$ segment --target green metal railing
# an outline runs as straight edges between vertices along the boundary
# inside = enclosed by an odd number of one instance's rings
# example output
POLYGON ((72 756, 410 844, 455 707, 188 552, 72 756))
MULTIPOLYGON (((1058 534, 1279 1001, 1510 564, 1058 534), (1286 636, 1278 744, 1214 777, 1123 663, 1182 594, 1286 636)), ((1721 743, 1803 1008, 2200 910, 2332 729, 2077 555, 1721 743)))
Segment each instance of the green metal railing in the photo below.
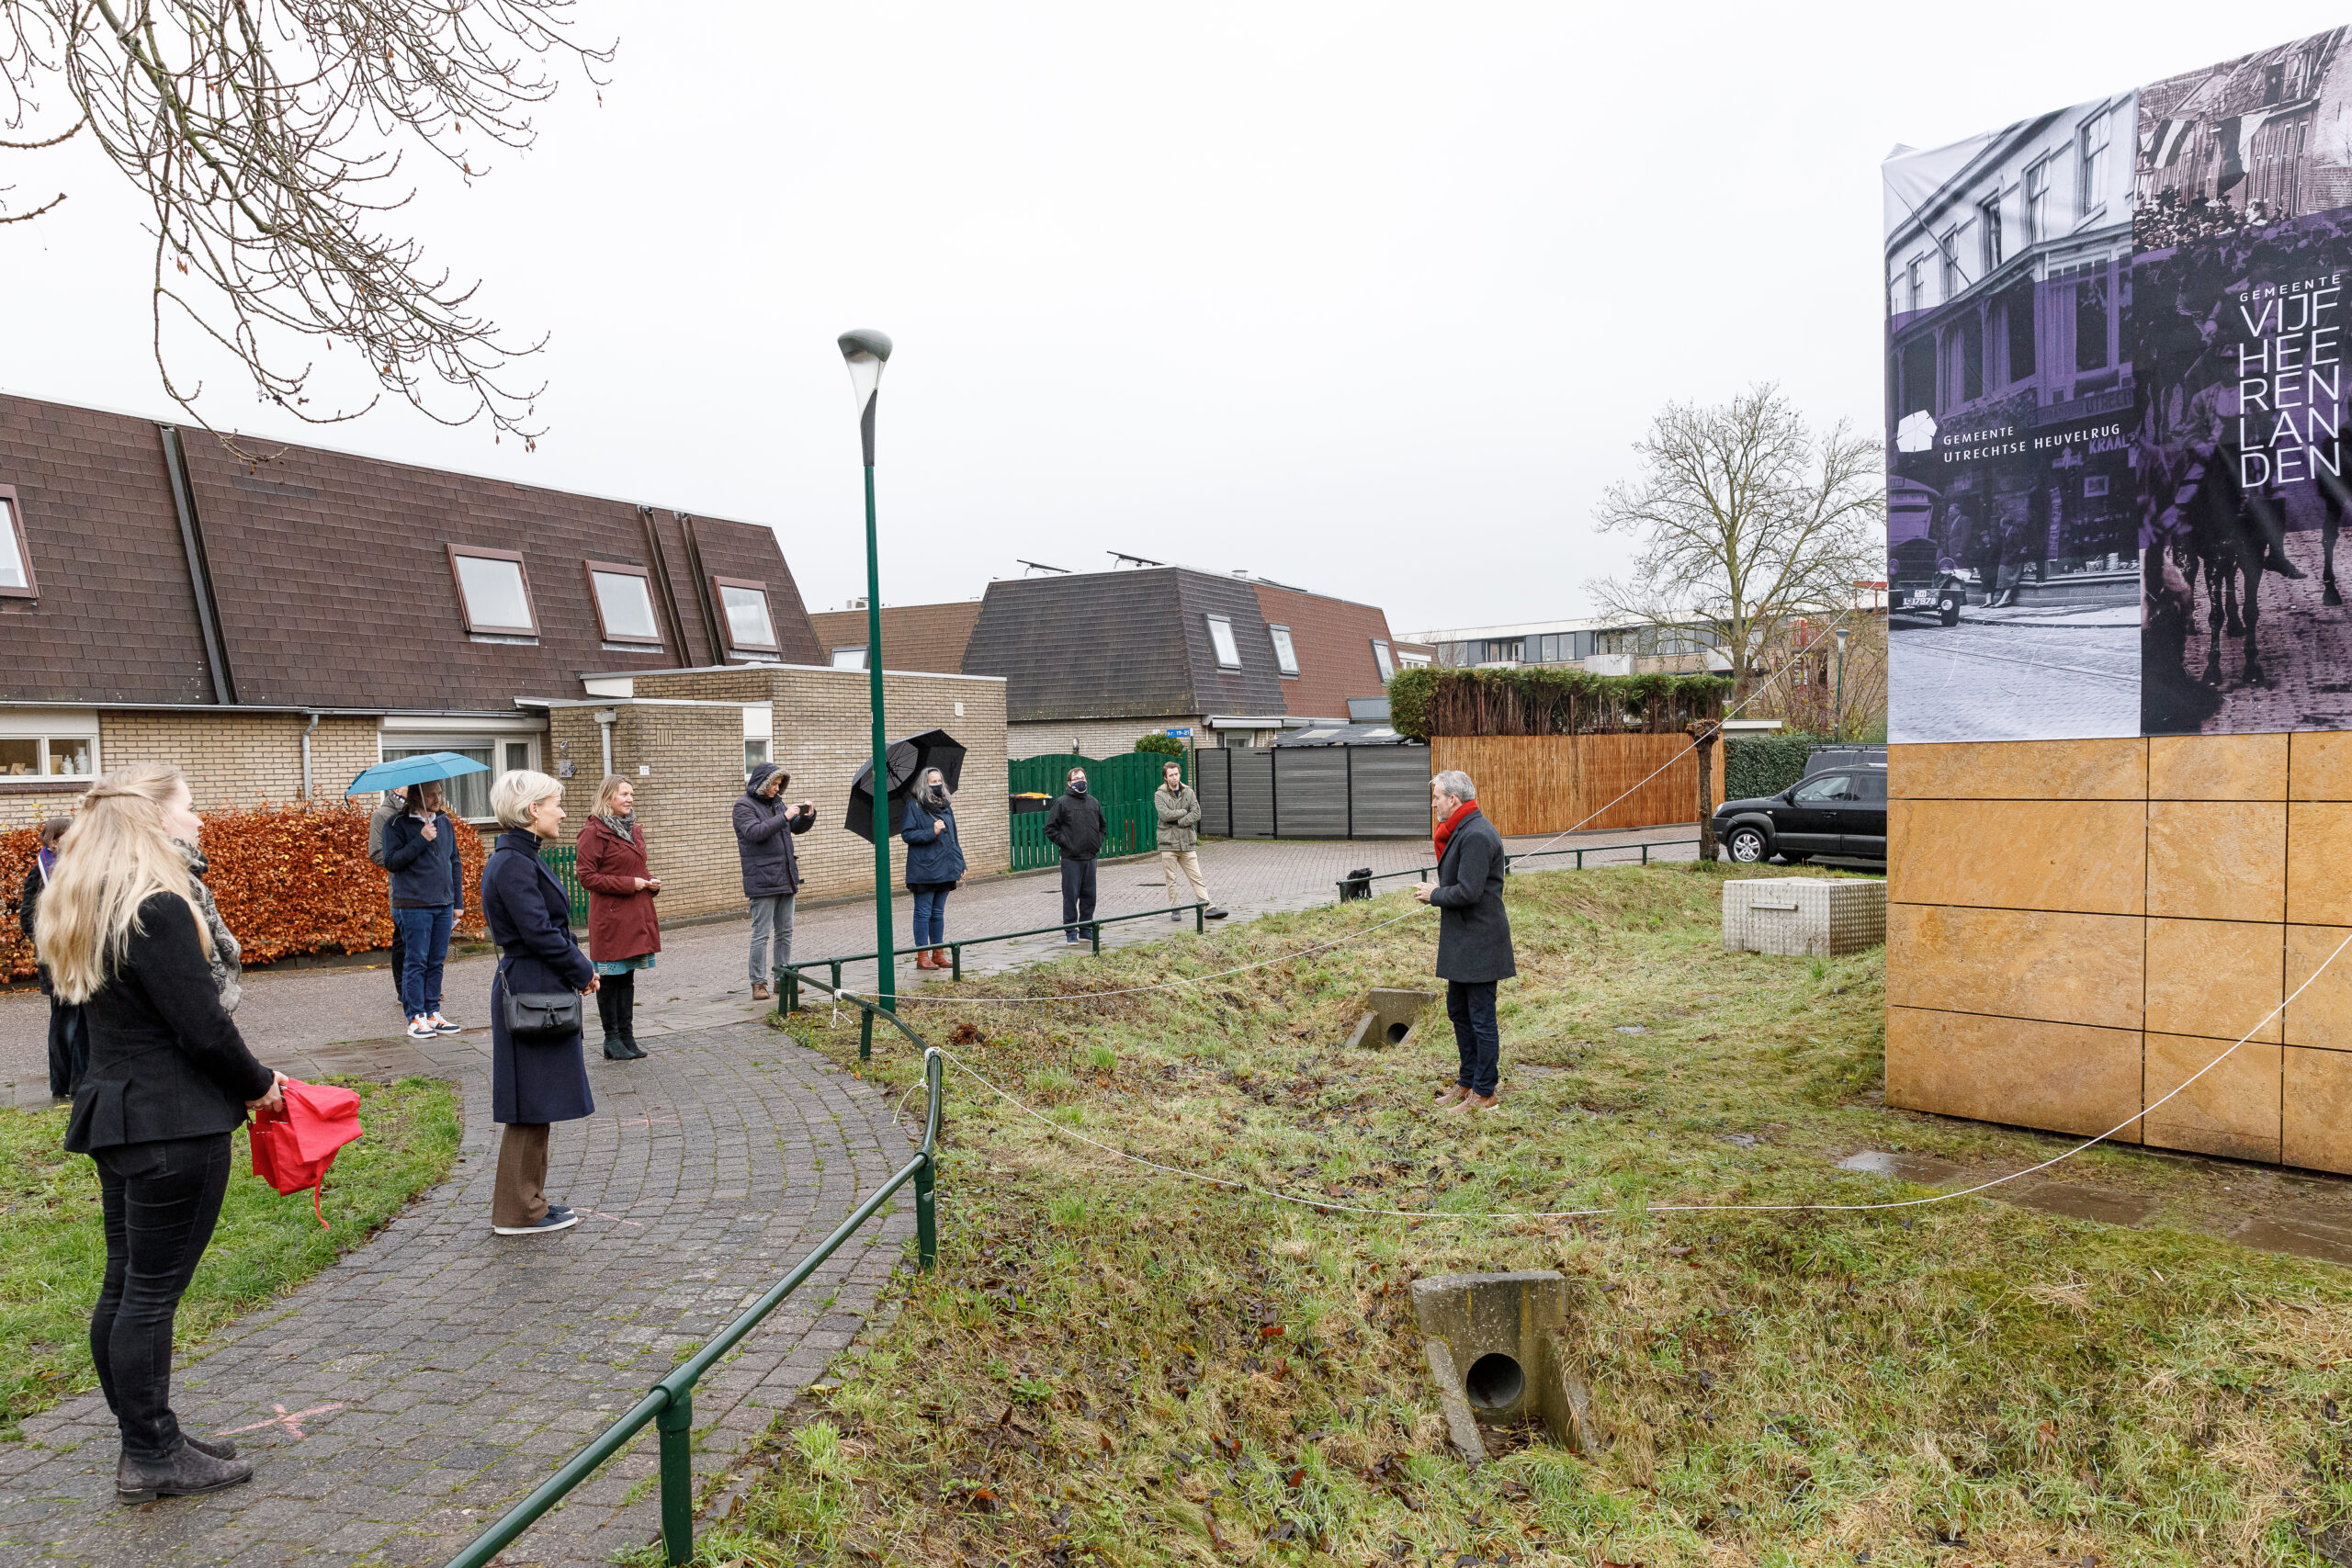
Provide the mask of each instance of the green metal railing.
MULTIPOLYGON (((1585 855, 1637 848, 1641 852, 1640 864, 1649 864, 1649 851, 1654 848, 1677 847, 1700 844, 1702 840, 1689 840, 1645 841, 1638 843, 1623 843, 1505 853, 1506 868, 1514 867, 1519 861, 1555 855, 1575 855, 1575 869, 1585 869, 1585 855)), ((1366 886, 1373 882, 1410 875, 1424 882, 1436 868, 1427 865, 1406 870, 1340 879, 1334 885, 1339 888, 1341 901, 1345 902, 1351 886, 1366 886)))
MULTIPOLYGON (((1194 913, 1196 932, 1204 931, 1207 903, 1196 903, 1108 917, 944 942, 951 953, 951 979, 960 980, 962 947, 1082 929, 1088 930, 1092 954, 1101 953, 1101 925, 1191 912, 1194 913)), ((830 970, 829 994, 842 995, 842 970, 847 964, 876 960, 879 955, 872 952, 776 965, 780 1011, 790 1012, 799 1009, 803 971, 822 968, 830 970)), ((872 1019, 864 1021, 861 1043, 861 1059, 868 1059, 872 1019)), ((899 954, 921 950, 911 947, 899 950, 899 954)))
POLYGON ((639 1402, 451 1560, 447 1568, 483 1568, 523 1532, 591 1476, 650 1423, 658 1429, 662 1541, 668 1564, 685 1564, 694 1554, 695 1483, 691 1467, 692 1392, 699 1379, 799 1287, 904 1184, 914 1183, 920 1266, 927 1271, 936 1265, 935 1166, 944 1096, 944 1058, 901 1021, 860 997, 841 997, 862 1009, 868 1030, 878 1012, 922 1051, 928 1100, 924 1136, 917 1155, 873 1192, 831 1235, 711 1340, 653 1386, 639 1402))
POLYGON ((589 893, 578 877, 576 846, 542 846, 541 858, 564 889, 570 901, 570 923, 575 928, 587 926, 589 919, 589 893))

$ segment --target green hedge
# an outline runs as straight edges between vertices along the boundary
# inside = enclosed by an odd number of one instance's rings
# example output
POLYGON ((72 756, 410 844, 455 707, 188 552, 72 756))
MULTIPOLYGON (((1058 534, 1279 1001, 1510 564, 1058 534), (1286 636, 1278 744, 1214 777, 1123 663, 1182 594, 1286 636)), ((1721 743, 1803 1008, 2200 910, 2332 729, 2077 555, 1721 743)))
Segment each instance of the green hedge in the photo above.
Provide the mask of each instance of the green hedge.
POLYGON ((1737 737, 1725 739, 1724 795, 1726 799, 1758 798, 1779 794, 1802 779, 1810 752, 1816 746, 1831 743, 1829 737, 1804 732, 1778 732, 1737 737))
POLYGON ((1180 759, 1186 754, 1186 746, 1183 740, 1163 733, 1154 733, 1141 736, 1133 743, 1134 752, 1154 753, 1180 759))

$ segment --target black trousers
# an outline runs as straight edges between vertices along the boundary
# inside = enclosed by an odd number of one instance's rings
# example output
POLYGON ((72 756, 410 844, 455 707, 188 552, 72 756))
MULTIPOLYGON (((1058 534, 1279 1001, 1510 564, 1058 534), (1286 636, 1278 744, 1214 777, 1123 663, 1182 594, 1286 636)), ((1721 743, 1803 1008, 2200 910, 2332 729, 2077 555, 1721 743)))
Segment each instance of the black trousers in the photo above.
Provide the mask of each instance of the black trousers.
POLYGON ((1497 981, 1477 983, 1449 981, 1446 1008, 1454 1032, 1460 1061, 1457 1083, 1482 1097, 1493 1097, 1498 1085, 1499 1059, 1498 1026, 1496 1012, 1497 981))
POLYGON ((633 1021, 635 971, 598 976, 598 987, 595 997, 598 1013, 605 1039, 633 1043, 633 1021))
POLYGON ((183 1438, 169 1402, 175 1312, 215 1230, 231 1166, 231 1136, 225 1134, 122 1145, 96 1151, 107 1256, 103 1285, 91 1321, 91 1349, 101 1386, 120 1429, 123 1451, 136 1461, 159 1461, 177 1450, 183 1438))
POLYGON ((1075 939, 1085 934, 1076 922, 1091 919, 1095 912, 1097 894, 1097 861, 1091 857, 1082 860, 1064 859, 1060 863, 1063 915, 1069 937, 1075 939))

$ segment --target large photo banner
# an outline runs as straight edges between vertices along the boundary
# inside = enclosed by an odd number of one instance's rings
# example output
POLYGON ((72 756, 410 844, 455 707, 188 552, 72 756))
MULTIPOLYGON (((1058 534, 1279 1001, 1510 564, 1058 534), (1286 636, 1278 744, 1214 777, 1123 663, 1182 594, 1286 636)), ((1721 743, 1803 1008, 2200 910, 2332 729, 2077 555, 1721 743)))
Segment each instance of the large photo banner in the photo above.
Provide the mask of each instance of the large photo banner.
POLYGON ((2352 270, 2352 29, 2340 28, 1928 151, 1900 150, 1885 164, 1891 739, 1898 742, 2352 728, 2352 622, 2335 581, 2335 550, 2347 500, 2337 433, 2343 417, 2344 274, 2352 270))

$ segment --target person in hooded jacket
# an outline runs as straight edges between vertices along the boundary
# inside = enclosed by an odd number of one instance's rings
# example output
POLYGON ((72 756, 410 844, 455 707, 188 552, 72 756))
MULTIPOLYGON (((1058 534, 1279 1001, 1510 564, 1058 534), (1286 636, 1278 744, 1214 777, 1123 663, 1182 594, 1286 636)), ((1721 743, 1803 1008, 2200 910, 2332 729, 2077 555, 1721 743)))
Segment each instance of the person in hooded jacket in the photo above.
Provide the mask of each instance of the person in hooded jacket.
MULTIPOLYGON (((57 996, 47 964, 40 961, 35 945, 38 987, 50 1000, 47 1055, 50 1090, 53 1098, 69 1098, 88 1066, 87 1039, 80 1008, 57 996)), ((54 816, 43 821, 39 848, 20 890, 19 920, 21 934, 28 946, 33 946, 39 897, 56 871, 59 841, 73 824, 71 817, 54 816)))
POLYGON ((751 907, 752 927, 749 964, 752 998, 766 1000, 774 969, 790 962, 796 894, 800 881, 792 837, 808 832, 815 821, 815 804, 805 799, 788 809, 780 804, 780 796, 790 777, 772 762, 761 762, 751 771, 743 795, 734 803, 732 814, 745 894, 751 907))
POLYGON ((1091 922, 1095 912, 1097 893, 1097 859, 1108 832, 1102 805, 1088 794, 1088 781, 1082 767, 1069 770, 1067 794, 1057 798, 1048 811, 1043 835, 1060 851, 1062 905, 1067 943, 1075 943, 1086 939, 1080 922, 1091 922))
POLYGON ((951 797, 942 769, 928 768, 919 785, 909 795, 900 836, 909 847, 904 866, 904 882, 915 897, 912 926, 917 968, 947 969, 953 966, 944 949, 945 900, 966 873, 951 797))
POLYGON ((633 1036, 635 973, 654 967, 662 943, 655 904, 662 880, 650 873, 644 828, 635 819, 633 784, 621 775, 607 775, 601 783, 577 840, 575 863, 580 881, 588 891, 590 909, 588 951, 600 982, 596 995, 603 1032, 603 1054, 607 1060, 635 1060, 648 1055, 633 1036))

